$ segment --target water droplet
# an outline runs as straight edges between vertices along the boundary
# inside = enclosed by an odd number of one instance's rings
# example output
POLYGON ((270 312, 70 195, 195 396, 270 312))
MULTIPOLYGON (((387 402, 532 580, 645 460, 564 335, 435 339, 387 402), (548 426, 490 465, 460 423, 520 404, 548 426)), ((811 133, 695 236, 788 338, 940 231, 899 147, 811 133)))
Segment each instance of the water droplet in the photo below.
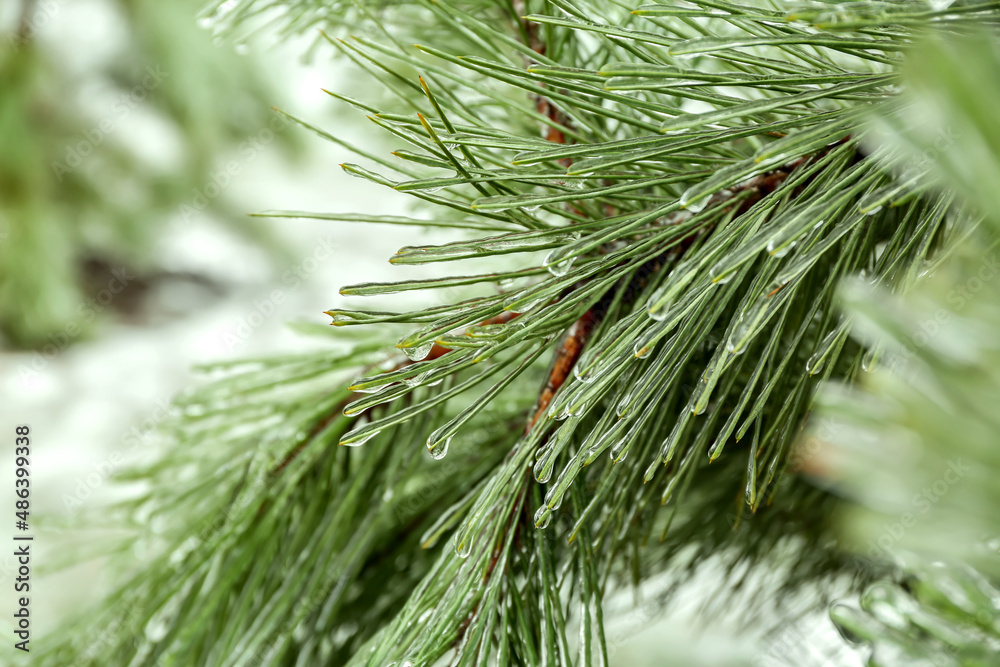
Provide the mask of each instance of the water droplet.
POLYGON ((740 355, 746 350, 746 339, 751 331, 750 323, 746 321, 742 321, 736 327, 726 343, 726 350, 733 355, 740 355))
POLYGON ((551 478, 553 467, 554 457, 547 457, 545 458, 540 458, 535 464, 533 468, 533 474, 536 480, 540 483, 547 483, 551 478))
POLYGON ((817 352, 812 355, 807 361, 805 367, 806 372, 810 375, 814 375, 822 370, 825 362, 825 357, 823 353, 817 352))
MULTIPOLYGON (((780 232, 769 239, 766 245, 766 251, 773 256, 781 257, 785 256, 790 249, 794 246, 796 242, 793 238, 789 238, 789 234, 780 232)), ((818 221, 816 226, 822 225, 822 221, 818 221)))
POLYGON ((705 196, 697 191, 697 185, 683 193, 680 198, 679 205, 684 209, 693 213, 697 213, 703 210, 709 201, 709 197, 705 196))
POLYGON ((461 558, 467 558, 471 553, 472 546, 471 541, 468 537, 463 542, 458 542, 458 537, 456 537, 455 552, 461 558))
POLYGON ((340 312, 331 311, 327 313, 331 316, 331 324, 335 326, 341 326, 350 323, 355 322, 355 318, 349 314, 340 312))
MULTIPOLYGON (((422 373, 411 377, 405 378, 402 381, 405 385, 412 388, 417 386, 421 384, 427 377, 429 373, 422 373)), ((425 352, 422 358, 427 356, 425 352)))
POLYGON ((186 416, 195 417, 205 414, 206 410, 203 405, 192 404, 187 406, 182 410, 182 414, 186 416))
POLYGON ((547 527, 551 523, 552 511, 547 507, 543 506, 537 510, 534 516, 534 521, 536 528, 543 529, 547 527))
POLYGON ((412 361, 420 361, 426 358, 434 345, 433 340, 419 345, 411 347, 403 347, 402 349, 405 355, 412 361))
POLYGON ((358 433, 364 429, 360 429, 349 433, 342 438, 339 444, 342 446, 347 446, 354 447, 363 445, 381 432, 377 430, 363 435, 355 436, 353 434, 358 433))
POLYGON ((197 26, 202 29, 207 29, 212 27, 213 23, 212 17, 204 16, 196 20, 197 26))
POLYGON ((635 343, 634 348, 634 357, 642 359, 647 358, 651 353, 655 346, 650 344, 644 344, 640 341, 635 343))
POLYGON ((707 408, 715 382, 709 382, 709 377, 703 376, 698 382, 690 399, 690 409, 692 414, 699 415, 704 413, 707 408))
POLYGON ((543 264, 553 276, 558 277, 565 276, 569 271, 575 259, 571 257, 560 261, 559 254, 562 248, 555 248, 544 259, 543 264))
POLYGON ((610 448, 610 457, 613 464, 618 463, 625 460, 628 454, 631 441, 630 437, 626 436, 621 439, 610 448))
POLYGON ((442 460, 446 455, 453 436, 450 436, 431 445, 429 445, 428 450, 432 458, 436 460, 442 460))
POLYGON ((670 313, 670 309, 669 305, 659 307, 655 310, 648 310, 647 313, 649 317, 655 321, 660 322, 664 321, 670 313))
POLYGON ((727 268, 722 261, 712 266, 709 272, 710 279, 713 283, 720 284, 724 284, 730 282, 736 274, 736 268, 727 268))
POLYGON ((797 244, 796 240, 777 246, 773 245, 773 240, 768 243, 767 250, 768 253, 777 258, 784 258, 797 244))
POLYGON ((237 42, 234 46, 234 51, 239 55, 245 55, 249 53, 249 45, 245 42, 237 42))
POLYGON ((165 638, 169 630, 169 626, 165 619, 154 618, 146 626, 144 634, 147 640, 152 643, 156 643, 165 638))
POLYGON ((545 505, 550 509, 554 511, 559 509, 563 501, 564 491, 559 489, 559 481, 570 471, 565 468, 560 478, 554 486, 550 488, 545 497, 545 505))
POLYGON ((820 372, 824 366, 827 358, 836 342, 847 332, 843 325, 826 334, 806 363, 805 369, 808 374, 813 375, 820 372))
POLYGON ((364 382, 364 378, 360 378, 351 384, 350 390, 356 393, 371 394, 376 394, 388 388, 393 383, 389 383, 378 385, 374 385, 367 387, 356 387, 356 385, 364 382))
POLYGON ((504 300, 504 305, 507 310, 513 309, 520 313, 526 313, 534 309, 544 302, 544 298, 534 294, 527 294, 524 292, 519 292, 511 295, 504 300))
POLYGON ((869 349, 864 355, 862 359, 862 369, 866 372, 871 372, 879 365, 882 352, 882 345, 879 344, 874 347, 869 349))
POLYGON ((170 564, 175 567, 179 566, 187 556, 201 544, 201 540, 195 536, 191 536, 184 541, 181 545, 170 554, 169 559, 170 564))
POLYGON ((596 375, 594 372, 594 366, 584 369, 576 365, 573 370, 573 373, 576 379, 581 382, 587 384, 591 383, 596 379, 596 375))

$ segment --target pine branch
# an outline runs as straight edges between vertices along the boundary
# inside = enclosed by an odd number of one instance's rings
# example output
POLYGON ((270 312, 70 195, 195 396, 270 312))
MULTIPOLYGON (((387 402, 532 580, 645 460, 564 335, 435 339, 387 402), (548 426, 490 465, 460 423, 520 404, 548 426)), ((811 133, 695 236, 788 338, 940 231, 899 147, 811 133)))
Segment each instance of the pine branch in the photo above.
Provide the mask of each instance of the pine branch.
MULTIPOLYGON (((851 340, 834 298, 841 279, 864 272, 866 279, 903 293, 938 250, 967 232, 972 221, 920 172, 901 178, 892 169, 898 148, 864 144, 871 109, 893 119, 906 117, 897 97, 899 55, 929 22, 949 32, 998 20, 995 6, 959 5, 952 11, 903 4, 792 15, 719 1, 628 9, 612 3, 471 3, 439 0, 408 4, 383 22, 391 35, 329 42, 395 97, 385 108, 337 95, 406 147, 393 160, 362 153, 379 171, 348 163, 343 170, 435 207, 434 223, 471 232, 447 244, 402 247, 393 265, 477 261, 478 272, 424 280, 350 285, 343 294, 372 296, 416 290, 461 288, 461 297, 409 312, 332 308, 332 325, 383 335, 396 323, 408 328, 396 345, 410 361, 387 361, 376 341, 339 356, 317 353, 251 363, 183 398, 175 445, 147 474, 153 492, 122 511, 145 509, 163 523, 157 560, 124 589, 144 607, 134 629, 146 628, 143 645, 115 644, 113 656, 140 664, 162 659, 188 663, 434 664, 453 651, 453 664, 589 664, 606 659, 605 602, 667 572, 677 588, 709 561, 727 573, 710 605, 760 612, 754 568, 773 568, 778 589, 793 589, 844 573, 860 582, 876 574, 856 571, 828 530, 837 499, 792 473, 810 464, 793 455, 817 385, 830 377, 851 383, 875 365, 876 353, 851 340), (223 515, 225 522, 192 543, 187 519, 223 515), (427 29, 429 46, 406 47, 402 34, 427 29), (183 476, 193 462, 216 477, 183 476)), ((355 222, 373 218, 319 213, 302 215, 355 222)), ((302 121, 302 126, 344 147, 345 141, 302 121)), ((420 218, 385 220, 409 226, 420 218)))

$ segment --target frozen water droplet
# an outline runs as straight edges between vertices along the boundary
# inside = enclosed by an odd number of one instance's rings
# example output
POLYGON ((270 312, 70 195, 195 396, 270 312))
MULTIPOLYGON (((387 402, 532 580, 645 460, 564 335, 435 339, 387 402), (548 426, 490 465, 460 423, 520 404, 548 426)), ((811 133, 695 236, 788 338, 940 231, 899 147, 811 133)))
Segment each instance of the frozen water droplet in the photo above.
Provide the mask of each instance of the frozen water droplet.
POLYGON ((533 473, 536 480, 540 483, 546 483, 551 479, 551 475, 554 467, 551 461, 545 459, 548 457, 544 457, 535 462, 533 469, 533 473))
POLYGON ((555 248, 544 259, 543 264, 553 276, 561 277, 567 274, 572 266, 573 262, 573 257, 559 260, 559 254, 562 248, 555 248))
POLYGON ((704 209, 708 202, 709 198, 705 196, 699 196, 698 192, 692 188, 686 191, 680 196, 679 205, 684 209, 693 213, 698 213, 704 209))
POLYGON ((433 340, 419 345, 411 347, 403 347, 402 349, 405 355, 412 361, 420 361, 426 358, 430 352, 433 346, 433 340))
POLYGON ((381 432, 376 430, 366 434, 358 436, 352 436, 353 433, 357 433, 357 431, 349 433, 342 438, 339 444, 342 446, 349 446, 354 447, 363 445, 381 432))
POLYGON ((156 643, 164 639, 167 634, 169 627, 165 619, 153 618, 147 625, 144 633, 147 640, 152 643, 156 643))
POLYGON ((726 350, 733 355, 740 355, 745 351, 746 347, 744 340, 750 327, 745 323, 737 326, 733 333, 726 342, 726 350))
POLYGON ((814 375, 822 370, 825 361, 824 354, 820 352, 816 352, 807 361, 805 367, 806 372, 810 375, 814 375))
POLYGON ((621 439, 612 446, 610 450, 610 457, 613 463, 624 461, 628 454, 631 439, 626 436, 621 439))
POLYGON ((659 309, 647 311, 647 315, 653 320, 658 322, 662 322, 666 319, 670 312, 669 306, 664 307, 660 307, 659 309))
MULTIPOLYGON (((422 373, 411 377, 405 378, 402 381, 405 385, 412 388, 417 386, 421 384, 427 377, 429 373, 422 373)), ((425 352, 422 358, 427 356, 425 352)))
MULTIPOLYGON (((797 245, 796 241, 782 241, 779 237, 775 237, 767 242, 767 253, 775 257, 783 257, 789 253, 797 245)), ((821 220, 818 224, 823 224, 821 220)))
POLYGON ((724 284, 730 282, 733 278, 736 272, 735 268, 728 268, 721 262, 712 266, 709 271, 710 280, 714 283, 719 284, 724 284))
POLYGON ((778 246, 773 246, 771 242, 769 242, 767 250, 774 258, 783 258, 798 244, 794 241, 791 242, 778 246))
POLYGON ((169 561, 172 566, 176 567, 193 551, 202 543, 197 537, 191 536, 184 541, 181 545, 170 554, 169 561))
POLYGON ((735 275, 735 271, 730 271, 713 278, 711 282, 718 284, 724 284, 728 283, 733 279, 735 275))
POLYGON ((435 443, 427 448, 432 458, 436 460, 441 460, 446 456, 452 437, 450 436, 435 443))
POLYGON ((505 308, 515 308, 517 313, 526 313, 534 309, 544 301, 544 299, 535 295, 528 295, 522 292, 520 293, 515 293, 505 299, 504 302, 505 308))
POLYGON ((634 356, 641 359, 649 356, 653 349, 654 345, 644 345, 640 342, 637 342, 634 347, 634 356))
POLYGON ((467 558, 471 553, 472 545, 471 540, 467 538, 461 542, 457 542, 457 537, 456 539, 455 550, 457 555, 461 558, 467 558))
MULTIPOLYGON (((370 394, 375 394, 380 392, 384 390, 389 387, 393 383, 385 383, 387 384, 376 385, 360 388, 353 388, 350 390, 357 393, 370 394)), ((360 384, 361 380, 360 379, 355 382, 360 384)))
POLYGON ((186 416, 196 417, 203 415, 206 411, 204 406, 192 404, 185 407, 182 412, 186 416))
POLYGON ((588 368, 582 369, 577 366, 575 366, 573 370, 574 375, 578 381, 587 384, 591 383, 596 379, 593 366, 588 368))
POLYGON ((862 359, 862 369, 866 372, 872 372, 879 364, 882 350, 881 349, 881 345, 877 345, 877 346, 868 350, 864 355, 862 359))

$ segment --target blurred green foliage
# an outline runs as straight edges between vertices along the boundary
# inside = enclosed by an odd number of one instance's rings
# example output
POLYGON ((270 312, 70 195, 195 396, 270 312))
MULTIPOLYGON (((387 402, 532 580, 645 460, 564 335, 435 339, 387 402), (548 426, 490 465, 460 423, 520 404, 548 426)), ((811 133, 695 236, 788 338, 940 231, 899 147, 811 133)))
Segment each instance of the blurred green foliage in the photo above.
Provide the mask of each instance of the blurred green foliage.
POLYGON ((1000 296, 1000 206, 996 194, 1000 181, 1000 132, 994 112, 1000 103, 1000 50, 994 37, 983 34, 955 36, 931 35, 908 55, 899 115, 880 117, 875 126, 878 143, 896 148, 900 171, 921 169, 941 191, 955 193, 954 207, 982 215, 983 223, 967 232, 964 241, 926 265, 922 278, 904 295, 895 294, 859 279, 847 283, 841 291, 842 301, 857 323, 855 335, 882 352, 880 362, 853 388, 831 385, 818 398, 831 447, 824 453, 837 487, 856 502, 842 517, 844 530, 861 555, 860 566, 891 562, 899 568, 896 580, 876 584, 860 598, 860 610, 843 604, 832 609, 832 617, 847 638, 871 646, 869 665, 922 665, 975 667, 998 664, 1000 653, 1000 490, 1000 296))
MULTIPOLYGON (((74 7, 63 3, 24 3, 19 26, 0 42, 0 133, 5 145, 0 153, 0 331, 4 344, 15 347, 63 346, 90 332, 99 309, 88 303, 96 287, 135 291, 158 272, 155 244, 172 218, 185 222, 204 210, 252 239, 265 240, 264 228, 238 212, 214 175, 223 159, 235 153, 243 161, 269 137, 291 147, 289 133, 267 134, 279 123, 270 108, 275 98, 255 59, 240 56, 229 46, 218 46, 193 20, 200 1, 108 0, 99 6, 126 28, 111 56, 103 59, 66 50, 49 28, 74 7), (81 75, 76 58, 95 63, 81 75), (115 283, 113 269, 127 277, 115 283)), ((110 307, 126 305, 123 298, 110 307)))

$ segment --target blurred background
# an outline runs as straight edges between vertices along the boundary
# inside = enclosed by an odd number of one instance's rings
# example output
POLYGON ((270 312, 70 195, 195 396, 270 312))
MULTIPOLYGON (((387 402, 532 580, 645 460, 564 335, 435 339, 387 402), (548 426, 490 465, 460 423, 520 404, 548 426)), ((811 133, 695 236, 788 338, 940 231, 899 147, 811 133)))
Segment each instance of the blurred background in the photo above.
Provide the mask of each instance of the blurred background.
MULTIPOLYGON (((285 352, 326 342, 300 333, 320 331, 330 320, 322 312, 343 302, 336 290, 347 283, 421 277, 422 267, 389 268, 386 260, 401 246, 435 241, 428 231, 330 222, 249 217, 250 213, 274 209, 398 214, 406 211, 406 198, 345 174, 338 165, 350 157, 345 148, 315 136, 271 110, 274 106, 371 150, 392 150, 359 114, 346 109, 322 91, 360 85, 311 38, 249 45, 219 40, 195 20, 202 0, 9 0, 0 5, 0 370, 1 433, 25 422, 32 427, 32 517, 50 516, 50 527, 37 529, 35 566, 46 574, 64 561, 80 564, 44 577, 32 599, 34 638, 43 643, 67 614, 97 601, 108 582, 100 560, 80 561, 100 544, 68 545, 60 540, 59 525, 72 525, 81 509, 121 490, 110 481, 149 446, 145 436, 168 416, 170 397, 195 381, 191 368, 201 362, 285 352)), ((609 628, 613 664, 859 665, 858 657, 846 649, 821 610, 773 637, 736 636, 737 618, 695 632, 698 588, 673 602, 665 617, 655 581, 642 604, 609 628)), ((13 556, 0 556, 0 579, 9 583, 15 570, 13 556)), ((13 480, 12 457, 2 457, 0 475, 13 480)), ((14 598, 2 595, 0 609, 7 615, 14 598)), ((612 603, 631 607, 632 598, 612 603)))

